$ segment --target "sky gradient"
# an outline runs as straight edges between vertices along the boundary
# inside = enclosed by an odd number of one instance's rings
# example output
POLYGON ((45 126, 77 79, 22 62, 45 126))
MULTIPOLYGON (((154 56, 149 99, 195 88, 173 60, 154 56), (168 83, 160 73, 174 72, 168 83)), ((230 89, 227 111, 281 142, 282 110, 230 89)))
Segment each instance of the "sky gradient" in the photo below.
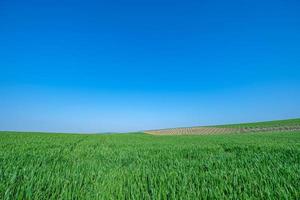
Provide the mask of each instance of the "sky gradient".
POLYGON ((298 0, 246 1, 168 1, 162 0, 130 1, 58 1, 54 0, 40 1, 25 1, 1 0, 0 8, 0 130, 75 132, 135 131, 149 129, 185 126, 232 123, 300 117, 300 4, 298 0))

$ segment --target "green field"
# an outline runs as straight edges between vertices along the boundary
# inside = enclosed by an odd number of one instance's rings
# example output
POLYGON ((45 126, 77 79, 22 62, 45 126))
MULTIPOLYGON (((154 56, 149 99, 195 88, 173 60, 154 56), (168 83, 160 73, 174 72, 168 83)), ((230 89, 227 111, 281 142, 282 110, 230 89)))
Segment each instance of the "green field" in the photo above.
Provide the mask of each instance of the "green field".
POLYGON ((254 133, 244 134, 176 136, 154 136, 141 133, 131 134, 90 135, 30 133, 0 132, 0 199, 209 199, 300 199, 300 132, 254 133))

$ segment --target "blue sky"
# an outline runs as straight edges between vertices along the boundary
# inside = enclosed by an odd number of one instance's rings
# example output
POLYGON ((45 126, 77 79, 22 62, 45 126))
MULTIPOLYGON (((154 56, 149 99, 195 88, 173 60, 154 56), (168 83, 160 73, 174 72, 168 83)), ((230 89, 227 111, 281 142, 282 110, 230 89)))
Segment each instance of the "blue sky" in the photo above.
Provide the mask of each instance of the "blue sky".
POLYGON ((162 0, 130 1, 56 1, 52 0, 40 1, 25 1, 1 0, 0 8, 0 130, 76 132, 132 131, 157 128, 230 123, 300 117, 300 2, 295 0, 250 1, 168 1, 162 0))

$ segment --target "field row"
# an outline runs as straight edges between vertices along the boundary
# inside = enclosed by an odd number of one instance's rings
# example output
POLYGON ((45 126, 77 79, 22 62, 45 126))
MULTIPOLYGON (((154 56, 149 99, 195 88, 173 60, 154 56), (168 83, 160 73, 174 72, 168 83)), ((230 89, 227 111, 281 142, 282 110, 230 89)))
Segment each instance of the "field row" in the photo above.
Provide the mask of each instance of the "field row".
POLYGON ((223 134, 232 133, 237 131, 237 129, 233 128, 224 128, 206 127, 193 127, 189 128, 179 128, 165 129, 159 130, 145 131, 145 133, 157 135, 177 135, 194 134, 204 135, 217 134, 223 134))
POLYGON ((155 130, 145 131, 145 133, 157 135, 188 135, 193 134, 204 135, 219 134, 238 133, 259 132, 278 131, 276 132, 287 131, 299 131, 300 129, 300 125, 296 125, 292 126, 283 126, 263 127, 241 127, 233 128, 213 127, 199 127, 181 128, 177 128, 165 129, 155 130))

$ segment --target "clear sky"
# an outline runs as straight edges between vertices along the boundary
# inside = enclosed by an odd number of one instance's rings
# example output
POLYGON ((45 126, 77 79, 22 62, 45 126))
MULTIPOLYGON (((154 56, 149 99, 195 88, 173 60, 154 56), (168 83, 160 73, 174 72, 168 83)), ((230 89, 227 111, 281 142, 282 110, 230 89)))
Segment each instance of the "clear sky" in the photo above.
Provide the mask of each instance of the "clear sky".
POLYGON ((130 131, 170 127, 230 123, 291 118, 300 117, 300 4, 298 0, 239 0, 235 1, 197 0, 193 1, 137 0, 103 1, 77 0, 0 0, 0 130, 80 132, 130 131))

